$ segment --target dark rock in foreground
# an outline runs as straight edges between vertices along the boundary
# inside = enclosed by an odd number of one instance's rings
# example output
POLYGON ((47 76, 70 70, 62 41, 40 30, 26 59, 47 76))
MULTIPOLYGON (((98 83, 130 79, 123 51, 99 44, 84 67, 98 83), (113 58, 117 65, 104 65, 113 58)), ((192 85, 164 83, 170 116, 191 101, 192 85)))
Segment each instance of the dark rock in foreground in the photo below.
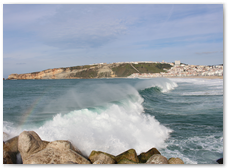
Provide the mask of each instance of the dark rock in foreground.
POLYGON ((155 148, 150 149, 149 151, 141 153, 138 157, 139 159, 139 163, 146 163, 146 162, 152 155, 157 154, 162 154, 155 148))
POLYGON ((127 159, 134 162, 139 163, 139 159, 138 159, 136 151, 134 149, 130 149, 130 150, 124 152, 115 157, 115 159, 117 162, 117 163, 121 161, 123 159, 127 159))

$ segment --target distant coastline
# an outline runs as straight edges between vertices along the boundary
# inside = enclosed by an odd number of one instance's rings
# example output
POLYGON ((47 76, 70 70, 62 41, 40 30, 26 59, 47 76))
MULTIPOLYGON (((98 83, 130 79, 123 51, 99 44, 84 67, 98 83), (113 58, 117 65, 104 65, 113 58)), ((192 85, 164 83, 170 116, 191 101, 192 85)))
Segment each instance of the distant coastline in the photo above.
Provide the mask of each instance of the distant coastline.
POLYGON ((6 80, 18 80, 41 79, 85 79, 108 78, 143 78, 164 77, 169 78, 173 77, 180 78, 178 77, 187 78, 210 78, 208 79, 216 78, 223 79, 223 65, 212 65, 208 66, 196 65, 190 65, 184 64, 179 61, 175 61, 175 63, 161 62, 145 61, 143 62, 123 62, 113 63, 109 64, 103 63, 88 65, 70 67, 62 68, 58 68, 48 69, 43 71, 21 74, 10 74, 6 80))

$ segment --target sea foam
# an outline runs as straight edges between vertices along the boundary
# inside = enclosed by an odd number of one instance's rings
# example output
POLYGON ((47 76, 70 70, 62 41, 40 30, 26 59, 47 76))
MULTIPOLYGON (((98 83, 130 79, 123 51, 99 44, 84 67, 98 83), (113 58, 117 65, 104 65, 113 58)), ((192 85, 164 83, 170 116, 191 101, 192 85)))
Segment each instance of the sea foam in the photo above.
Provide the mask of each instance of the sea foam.
POLYGON ((64 115, 58 113, 52 120, 47 122, 41 127, 35 130, 41 137, 43 139, 51 141, 59 139, 63 139, 71 141, 76 146, 86 155, 88 156, 92 150, 97 150, 107 152, 111 154, 116 155, 133 147, 138 153, 146 151, 153 147, 160 148, 165 148, 166 146, 165 142, 172 130, 162 125, 152 116, 145 114, 142 104, 143 100, 138 94, 114 103, 107 103, 105 106, 89 108, 85 108, 80 110, 76 110, 64 115))
MULTIPOLYGON (((38 133, 41 139, 49 141, 60 140, 69 140, 82 151, 82 153, 88 156, 92 150, 100 150, 115 155, 131 148, 134 148, 137 152, 139 154, 155 147, 159 149, 164 148, 167 146, 165 142, 169 137, 172 130, 161 124, 155 117, 145 113, 142 104, 144 100, 140 95, 138 91, 139 90, 152 87, 160 87, 162 92, 166 92, 177 87, 176 83, 166 79, 152 79, 148 80, 140 81, 132 85, 124 83, 110 84, 99 82, 94 82, 92 86, 88 81, 79 83, 74 87, 70 89, 64 94, 55 99, 51 100, 49 104, 41 114, 53 113, 53 118, 45 122, 42 126, 36 127, 30 125, 19 130, 10 131, 12 132, 11 136, 17 132, 19 134, 24 130, 32 130, 38 133)), ((13 126, 4 126, 4 130, 11 132, 8 130, 13 130, 13 126)))

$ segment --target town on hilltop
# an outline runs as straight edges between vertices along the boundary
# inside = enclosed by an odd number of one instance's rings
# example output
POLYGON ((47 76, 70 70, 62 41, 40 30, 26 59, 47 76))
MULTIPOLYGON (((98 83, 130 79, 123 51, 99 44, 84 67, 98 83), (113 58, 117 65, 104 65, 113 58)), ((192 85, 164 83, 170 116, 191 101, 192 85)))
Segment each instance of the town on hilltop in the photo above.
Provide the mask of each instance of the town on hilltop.
MULTIPOLYGON (((207 76, 223 76, 223 65, 206 65, 208 66, 200 65, 189 65, 181 63, 179 62, 181 61, 175 61, 175 63, 169 63, 162 61, 162 63, 170 64, 172 67, 169 69, 163 69, 167 71, 168 72, 152 73, 133 73, 132 75, 128 76, 128 78, 145 77, 149 77, 147 78, 154 77, 182 77, 207 76)), ((132 62, 132 64, 138 64, 138 62, 132 62)), ((160 63, 158 62, 152 62, 154 63, 160 63)), ((149 64, 151 61, 148 61, 149 64)), ((148 62, 143 62, 146 63, 148 62)))

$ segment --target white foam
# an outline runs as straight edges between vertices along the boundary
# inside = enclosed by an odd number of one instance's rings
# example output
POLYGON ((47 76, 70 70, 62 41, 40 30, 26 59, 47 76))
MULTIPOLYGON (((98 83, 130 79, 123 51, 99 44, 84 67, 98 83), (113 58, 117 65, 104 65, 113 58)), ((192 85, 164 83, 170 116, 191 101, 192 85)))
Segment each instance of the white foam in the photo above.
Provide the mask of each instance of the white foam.
POLYGON ((186 164, 196 164, 203 163, 207 164, 211 162, 216 161, 218 158, 211 154, 212 152, 223 153, 223 137, 220 135, 212 134, 214 135, 202 136, 195 136, 180 140, 174 139, 168 141, 169 146, 178 146, 179 150, 170 150, 166 148, 160 151, 168 158, 173 157, 177 157, 181 158, 184 162, 186 164), (204 153, 208 155, 207 157, 203 157, 204 153), (189 154, 191 151, 192 155, 189 154), (184 152, 188 151, 188 153, 184 152))
POLYGON ((3 141, 5 141, 19 135, 22 131, 21 129, 17 127, 12 123, 7 121, 3 121, 3 133, 4 131, 3 136, 3 141))
POLYGON ((183 83, 187 83, 185 84, 191 86, 197 85, 204 86, 202 90, 200 91, 195 92, 190 91, 182 92, 181 95, 194 95, 198 96, 203 95, 223 95, 223 79, 210 79, 192 78, 170 78, 170 80, 171 80, 178 83, 182 83, 183 86, 183 83))
POLYGON ((143 99, 139 94, 137 90, 139 88, 144 89, 147 87, 161 87, 165 92, 176 86, 175 83, 167 79, 156 80, 139 81, 134 87, 128 84, 109 84, 98 81, 92 85, 87 82, 78 83, 75 87, 70 89, 66 94, 50 101, 50 105, 45 108, 44 112, 49 112, 54 114, 53 109, 57 109, 62 112, 54 115, 53 119, 47 122, 39 128, 34 128, 34 126, 24 127, 21 129, 15 129, 15 127, 8 124, 4 123, 4 130, 12 136, 17 136, 24 130, 34 130, 44 140, 50 141, 59 140, 69 140, 82 151, 85 155, 89 155, 92 150, 99 150, 116 155, 133 147, 138 153, 144 152, 153 147, 160 148, 165 148, 166 146, 165 142, 172 130, 160 124, 153 116, 147 115, 145 113, 142 105, 143 99), (68 111, 66 110, 70 107, 77 107, 78 110, 68 111))
POLYGON ((100 150, 115 155, 119 154, 128 149, 133 148, 139 153, 144 152, 153 147, 160 148, 166 147, 165 141, 169 136, 171 130, 162 125, 153 117, 143 113, 143 108, 141 104, 143 99, 139 97, 135 102, 130 99, 123 101, 121 105, 114 104, 110 104, 104 109, 98 108, 91 110, 87 109, 77 110, 64 115, 59 114, 54 117, 53 120, 46 123, 35 131, 39 134, 42 139, 50 141, 61 139, 69 140, 83 152, 87 157, 91 152, 93 150, 100 150))
POLYGON ((221 88, 223 85, 223 79, 211 79, 195 78, 169 78, 171 81, 179 83, 179 82, 182 83, 184 82, 189 83, 200 85, 215 86, 221 88))

